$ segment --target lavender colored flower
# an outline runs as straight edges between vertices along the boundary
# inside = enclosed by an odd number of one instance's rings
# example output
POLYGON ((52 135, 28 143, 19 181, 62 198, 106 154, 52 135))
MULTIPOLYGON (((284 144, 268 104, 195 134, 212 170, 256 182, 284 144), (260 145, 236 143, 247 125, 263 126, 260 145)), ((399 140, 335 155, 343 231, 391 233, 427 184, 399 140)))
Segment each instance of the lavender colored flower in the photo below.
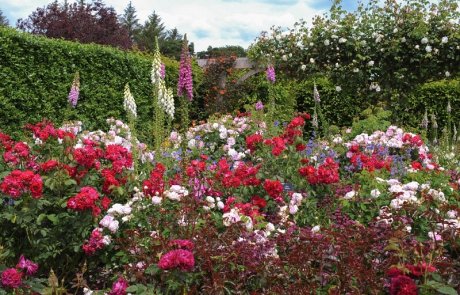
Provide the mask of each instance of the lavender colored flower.
POLYGON ((75 108, 77 104, 79 98, 80 86, 80 79, 78 71, 75 75, 70 91, 68 96, 68 100, 71 105, 75 108))
POLYGON ((180 96, 184 95, 191 101, 193 98, 193 86, 192 73, 191 60, 188 47, 188 42, 185 35, 184 39, 181 56, 179 74, 177 94, 180 96))
POLYGON ((264 107, 263 103, 259 100, 255 105, 255 109, 258 110, 263 110, 264 108, 264 107))
POLYGON ((124 278, 120 277, 119 277, 117 281, 113 283, 111 293, 110 291, 109 295, 122 295, 126 294, 126 290, 128 287, 128 283, 124 278))
POLYGON ((272 83, 274 83, 276 79, 276 75, 275 70, 273 66, 269 66, 266 71, 267 80, 272 83))

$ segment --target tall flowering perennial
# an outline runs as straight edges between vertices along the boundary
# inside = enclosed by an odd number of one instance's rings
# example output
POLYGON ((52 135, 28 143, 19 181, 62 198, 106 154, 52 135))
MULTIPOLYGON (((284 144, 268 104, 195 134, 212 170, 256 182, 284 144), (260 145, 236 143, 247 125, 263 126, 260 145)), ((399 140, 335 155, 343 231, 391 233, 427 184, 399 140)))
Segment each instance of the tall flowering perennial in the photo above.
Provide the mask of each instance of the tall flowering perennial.
POLYGON ((320 95, 317 89, 316 82, 314 85, 314 90, 313 94, 315 103, 320 103, 321 99, 320 101, 320 95))
POLYGON ((185 34, 182 49, 180 64, 178 84, 177 92, 179 97, 185 95, 191 101, 193 98, 193 86, 192 73, 191 60, 188 47, 188 42, 185 34))
POLYGON ((161 81, 159 85, 158 98, 158 102, 161 107, 165 113, 169 116, 171 120, 174 119, 175 108, 174 103, 174 98, 172 90, 166 87, 164 81, 161 81))
POLYGON ((266 75, 267 79, 270 83, 274 83, 276 80, 276 76, 274 67, 270 65, 270 66, 267 67, 266 71, 266 75))
POLYGON ((189 123, 189 115, 188 111, 189 105, 193 98, 193 83, 192 74, 191 59, 188 47, 188 40, 185 34, 183 42, 181 56, 178 82, 177 93, 180 98, 181 131, 185 132, 187 131, 189 123))
POLYGON ((78 71, 75 75, 70 91, 68 97, 69 102, 71 105, 71 106, 75 108, 77 104, 79 98, 80 86, 80 77, 78 71))
POLYGON ((155 149, 156 151, 160 150, 163 140, 164 136, 165 123, 164 112, 167 112, 172 119, 174 115, 174 102, 173 97, 166 87, 165 83, 163 79, 164 75, 163 65, 161 61, 161 55, 159 49, 158 43, 158 39, 155 37, 155 49, 154 56, 152 64, 151 81, 154 86, 154 112, 155 116, 154 127, 155 149))
POLYGON ((123 105, 125 110, 128 114, 128 115, 134 117, 132 118, 137 118, 137 107, 133 96, 131 93, 129 85, 128 86, 128 82, 125 86, 124 91, 124 101, 123 105))
MULTIPOLYGON (((273 93, 272 95, 271 87, 269 87, 269 100, 267 116, 267 120, 266 120, 269 127, 272 128, 274 123, 275 109, 275 99, 273 93)), ((276 77, 275 70, 273 66, 269 65, 266 70, 266 77, 270 85, 275 83, 276 77)))
POLYGON ((161 80, 163 80, 162 75, 162 67, 161 56, 158 45, 158 40, 156 37, 155 42, 155 49, 152 64, 151 76, 151 80, 152 84, 155 84, 161 80))

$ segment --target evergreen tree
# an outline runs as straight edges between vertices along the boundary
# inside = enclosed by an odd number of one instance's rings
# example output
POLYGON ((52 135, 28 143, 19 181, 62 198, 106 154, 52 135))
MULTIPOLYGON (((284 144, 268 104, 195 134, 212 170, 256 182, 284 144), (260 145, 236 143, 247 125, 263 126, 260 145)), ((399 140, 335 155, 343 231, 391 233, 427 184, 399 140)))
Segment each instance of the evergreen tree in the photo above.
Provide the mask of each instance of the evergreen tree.
POLYGON ((7 26, 9 25, 8 18, 7 20, 6 16, 4 16, 2 11, 0 9, 0 26, 7 26))
POLYGON ((123 14, 120 19, 120 22, 127 31, 131 40, 134 41, 134 37, 139 30, 140 28, 139 19, 137 18, 136 11, 135 7, 133 6, 131 0, 128 5, 125 9, 123 14))
POLYGON ((166 37, 161 43, 161 53, 166 56, 179 60, 180 58, 182 47, 182 39, 183 37, 179 32, 177 28, 175 28, 167 31, 166 37))
POLYGON ((154 52, 154 41, 156 36, 160 42, 160 46, 166 37, 165 28, 164 24, 163 24, 160 16, 154 11, 151 15, 149 15, 148 19, 140 29, 138 33, 136 34, 134 39, 136 43, 140 49, 145 51, 154 52))

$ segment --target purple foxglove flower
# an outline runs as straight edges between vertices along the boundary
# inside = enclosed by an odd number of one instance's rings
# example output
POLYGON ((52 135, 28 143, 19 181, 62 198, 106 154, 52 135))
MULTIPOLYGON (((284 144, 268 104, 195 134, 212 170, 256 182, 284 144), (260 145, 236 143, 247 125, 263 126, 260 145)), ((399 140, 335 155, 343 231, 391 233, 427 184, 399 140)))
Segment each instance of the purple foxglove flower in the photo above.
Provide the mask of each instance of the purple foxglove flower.
POLYGON ((255 109, 258 110, 263 110, 264 108, 264 106, 262 102, 260 101, 258 101, 255 105, 255 109))
POLYGON ((79 98, 80 86, 80 81, 79 74, 78 71, 75 75, 70 91, 68 96, 68 100, 72 107, 76 107, 79 98))
POLYGON ((179 73, 178 86, 177 92, 179 96, 185 95, 191 101, 193 98, 193 86, 192 73, 191 60, 188 47, 188 42, 185 35, 182 50, 181 56, 179 73))
POLYGON ((272 83, 274 83, 276 79, 276 77, 275 70, 273 66, 269 66, 266 71, 267 80, 272 83))

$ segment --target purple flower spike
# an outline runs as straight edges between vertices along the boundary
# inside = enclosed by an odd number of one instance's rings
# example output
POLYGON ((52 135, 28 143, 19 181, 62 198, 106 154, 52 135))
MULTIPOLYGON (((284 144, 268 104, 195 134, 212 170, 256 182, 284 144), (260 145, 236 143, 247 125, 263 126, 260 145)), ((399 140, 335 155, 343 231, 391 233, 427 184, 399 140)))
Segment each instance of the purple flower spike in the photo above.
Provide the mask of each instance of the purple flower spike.
POLYGON ((255 109, 259 111, 259 110, 263 110, 264 108, 264 107, 263 103, 259 100, 255 105, 255 109))
POLYGON ((181 56, 179 73, 178 86, 177 92, 179 96, 185 95, 191 101, 193 98, 193 86, 192 73, 191 60, 188 48, 188 42, 185 35, 184 39, 181 56))
POLYGON ((72 107, 76 107, 79 98, 80 86, 80 79, 78 71, 75 75, 70 91, 68 96, 68 100, 72 107))

